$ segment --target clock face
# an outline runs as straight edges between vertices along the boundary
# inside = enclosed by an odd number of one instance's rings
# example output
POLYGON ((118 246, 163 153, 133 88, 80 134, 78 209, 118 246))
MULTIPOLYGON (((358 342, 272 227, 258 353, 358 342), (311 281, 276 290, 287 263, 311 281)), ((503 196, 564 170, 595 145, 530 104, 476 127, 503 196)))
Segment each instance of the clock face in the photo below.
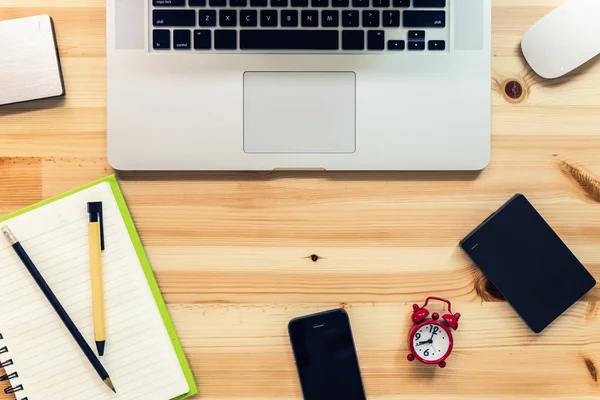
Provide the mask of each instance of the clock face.
POLYGON ((452 337, 450 332, 443 324, 433 321, 428 321, 418 328, 412 337, 412 346, 414 350, 413 354, 422 361, 434 363, 444 360, 449 354, 452 348, 452 337))

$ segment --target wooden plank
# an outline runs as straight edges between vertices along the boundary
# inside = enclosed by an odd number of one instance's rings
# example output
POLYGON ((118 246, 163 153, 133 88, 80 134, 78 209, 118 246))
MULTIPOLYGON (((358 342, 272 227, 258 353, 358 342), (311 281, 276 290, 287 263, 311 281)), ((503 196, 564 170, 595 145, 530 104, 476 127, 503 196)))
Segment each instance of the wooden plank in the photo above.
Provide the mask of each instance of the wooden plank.
POLYGON ((43 132, 43 124, 39 123, 39 132, 32 133, 26 132, 16 133, 0 133, 0 157, 25 157, 30 156, 39 158, 58 157, 97 157, 99 150, 106 147, 106 136, 105 132, 84 131, 74 131, 66 133, 61 132, 57 132, 50 134, 43 132))
POLYGON ((93 150, 97 146, 91 146, 90 157, 62 157, 58 158, 54 157, 44 158, 43 163, 42 179, 44 183, 43 194, 43 198, 51 198, 74 188, 82 186, 90 182, 104 177, 113 174, 114 172, 105 158, 94 157, 93 150))
MULTIPOLYGON (((585 361, 600 357, 599 325, 586 317, 590 303, 580 302, 540 336, 533 334, 505 303, 456 302, 452 308, 469 317, 455 333, 457 348, 448 361, 449 366, 442 371, 406 361, 406 337, 410 324, 409 308, 404 303, 343 304, 350 316, 368 397, 376 399, 414 399, 416 392, 420 397, 433 398, 574 398, 573 394, 591 397, 598 395, 597 385, 585 361), (573 343, 572 337, 578 337, 579 343, 573 343)), ((205 378, 200 383, 201 399, 272 399, 299 398, 300 394, 286 331, 287 321, 297 316, 340 306, 339 302, 304 305, 297 303, 285 304, 237 304, 171 306, 170 310, 186 347, 191 350, 194 373, 205 378)))
POLYGON ((8 158, 0 157, 0 215, 13 211, 16 209, 24 207, 41 200, 42 185, 41 172, 41 159, 32 157, 24 158, 8 158))
MULTIPOLYGON (((31 109, 26 112, 22 112, 22 108, 12 106, 1 114, 2 133, 0 137, 7 137, 9 140, 17 134, 24 132, 31 135, 35 134, 44 135, 51 139, 52 137, 51 133, 62 134, 71 134, 70 140, 83 136, 82 133, 103 133, 105 136, 106 126, 106 110, 103 108, 63 108, 60 98, 49 108, 31 109), (28 126, 24 131, 23 127, 23 113, 29 119, 28 126)), ((100 149, 101 145, 95 148, 100 149)), ((24 145, 28 144, 26 140, 24 145)))
POLYGON ((57 0, 50 2, 45 2, 41 3, 40 0, 3 0, 1 7, 27 9, 34 9, 42 7, 51 9, 67 7, 72 8, 103 8, 106 4, 106 0, 87 0, 83 1, 79 0, 57 0))
MULTIPOLYGON (((19 18, 35 15, 49 14, 53 19, 59 51, 59 55, 61 59, 73 57, 96 57, 103 58, 106 54, 106 20, 104 7, 53 7, 49 10, 46 6, 46 1, 41 0, 36 3, 38 7, 22 7, 16 6, 10 7, 4 6, 4 0, 0 6, 0 20, 19 18)), ((86 3, 83 0, 79 3, 86 3)))
MULTIPOLYGON (((149 256, 165 297, 169 303, 200 303, 271 302, 302 303, 362 301, 367 302, 406 302, 435 293, 457 300, 493 300, 481 279, 481 274, 457 246, 437 247, 373 247, 363 246, 355 248, 328 246, 317 247, 301 246, 280 248, 272 246, 198 246, 183 247, 163 246, 146 246, 149 256), (317 261, 313 261, 313 255, 318 256, 317 261)), ((594 244, 575 244, 570 247, 593 275, 600 276, 600 257, 594 244)), ((587 297, 594 300, 600 296, 598 289, 593 289, 587 297)))

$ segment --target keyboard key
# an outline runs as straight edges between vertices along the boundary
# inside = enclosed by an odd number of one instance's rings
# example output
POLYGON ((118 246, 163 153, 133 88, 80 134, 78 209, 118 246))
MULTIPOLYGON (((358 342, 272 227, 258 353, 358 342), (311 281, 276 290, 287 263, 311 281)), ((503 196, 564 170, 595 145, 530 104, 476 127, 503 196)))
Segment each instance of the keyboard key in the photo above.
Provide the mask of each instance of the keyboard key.
POLYGON ((196 25, 196 12, 193 10, 153 10, 153 25, 156 26, 192 27, 196 25))
POLYGON ((356 8, 366 8, 370 6, 369 0, 352 0, 352 6, 356 8))
POLYGON ((288 7, 288 0, 271 0, 271 7, 288 7))
POLYGON ((292 7, 308 7, 308 0, 292 0, 291 3, 292 7))
POLYGON ((342 50, 364 50, 364 31, 360 30, 343 30, 342 33, 342 50))
POLYGON ((292 30, 285 30, 281 29, 273 30, 262 29, 256 30, 249 30, 245 29, 240 31, 240 48, 243 50, 339 50, 339 36, 337 30, 302 30, 298 29, 292 30))
POLYGON ((403 26, 409 28, 427 27, 431 27, 442 28, 446 26, 446 11, 420 11, 408 10, 403 12, 403 26))
POLYGON ((215 30, 214 48, 217 50, 233 50, 237 49, 237 30, 215 30))
POLYGON ((423 41, 409 41, 408 44, 408 50, 424 50, 425 48, 425 42, 423 41))
POLYGON ((321 20, 321 25, 324 27, 338 27, 339 25, 339 12, 336 10, 328 10, 326 11, 322 11, 321 20))
POLYGON ((389 7, 390 5, 390 0, 372 0, 373 7, 378 8, 382 8, 389 7))
POLYGON ((267 0, 250 0, 250 3, 252 7, 267 7, 267 0))
POLYGON ((271 27, 276 26, 278 25, 277 18, 277 11, 275 10, 261 10, 260 14, 261 16, 261 26, 271 27))
POLYGON ((312 10, 304 10, 301 12, 302 26, 305 27, 317 27, 318 25, 318 11, 312 10))
POLYGON ((220 10, 219 13, 219 22, 220 26, 225 27, 233 27, 237 26, 237 14, 236 10, 220 10))
POLYGON ((358 11, 348 11, 344 10, 343 12, 342 10, 342 26, 345 27, 358 27, 359 25, 359 16, 358 11))
POLYGON ((210 7, 226 7, 226 0, 209 0, 209 3, 210 7))
POLYGON ((192 7, 205 7, 206 5, 206 0, 189 0, 189 6, 192 7))
POLYGON ((176 50, 184 50, 191 49, 191 32, 188 30, 174 30, 173 37, 173 48, 176 50))
POLYGON ((379 11, 375 10, 366 10, 362 12, 362 20, 363 18, 362 26, 365 27, 379 27, 380 22, 379 11))
POLYGON ((349 7, 349 0, 332 0, 332 7, 341 8, 345 7, 349 7))
POLYGON ((428 42, 428 50, 433 51, 441 51, 445 50, 445 41, 443 40, 432 40, 428 42))
POLYGON ((281 26, 284 27, 297 27, 298 25, 298 11, 296 10, 282 10, 281 13, 281 26))
POLYGON ((240 25, 243 27, 256 27, 257 25, 257 11, 255 10, 241 10, 240 13, 240 25))
POLYGON ((156 50, 170 50, 170 30, 153 30, 153 48, 156 50))
POLYGON ((199 25, 202 27, 212 27, 216 26, 216 11, 214 10, 200 10, 199 13, 199 25))
POLYGON ((314 7, 328 7, 329 5, 329 0, 311 0, 311 6, 314 7))
POLYGON ((384 50, 385 47, 384 32, 383 30, 369 30, 367 33, 367 46, 368 50, 384 50))
POLYGON ((410 7, 410 0, 393 0, 393 7, 398 8, 405 8, 410 7))
POLYGON ((185 0, 153 0, 153 5, 157 7, 181 7, 185 6, 185 0))
POLYGON ((199 50, 207 49, 211 49, 212 45, 211 30, 194 30, 194 49, 199 50))
POLYGON ((414 0, 414 7, 417 8, 445 8, 446 4, 446 0, 414 0))
POLYGON ((424 40, 425 38, 425 31, 421 30, 415 31, 417 30, 412 30, 408 31, 408 39, 410 40, 415 39, 419 39, 424 40))
POLYGON ((400 11, 394 10, 390 11, 383 11, 382 16, 382 23, 384 27, 399 27, 400 25, 400 11))
POLYGON ((401 40, 389 40, 388 43, 388 50, 404 50, 405 48, 405 41, 401 40))
POLYGON ((247 0, 230 0, 230 7, 247 7, 247 0))

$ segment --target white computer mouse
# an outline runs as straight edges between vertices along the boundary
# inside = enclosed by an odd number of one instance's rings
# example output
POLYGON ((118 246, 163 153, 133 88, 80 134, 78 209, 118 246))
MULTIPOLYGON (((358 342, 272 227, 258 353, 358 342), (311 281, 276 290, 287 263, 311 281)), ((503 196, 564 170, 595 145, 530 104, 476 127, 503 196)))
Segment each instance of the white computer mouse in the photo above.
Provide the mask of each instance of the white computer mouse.
POLYGON ((527 61, 533 70, 542 77, 551 79, 560 77, 570 72, 600 54, 600 0, 568 0, 542 19, 528 30, 521 42, 522 51, 527 61))

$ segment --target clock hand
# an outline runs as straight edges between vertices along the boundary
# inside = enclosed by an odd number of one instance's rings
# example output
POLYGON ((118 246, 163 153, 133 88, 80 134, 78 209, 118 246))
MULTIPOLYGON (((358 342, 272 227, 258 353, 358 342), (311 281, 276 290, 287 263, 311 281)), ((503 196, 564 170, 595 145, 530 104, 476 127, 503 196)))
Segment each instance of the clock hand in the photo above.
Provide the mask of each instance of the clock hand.
POLYGON ((430 338, 430 340, 424 341, 417 343, 417 347, 418 346, 426 344, 431 344, 433 342, 430 338))

